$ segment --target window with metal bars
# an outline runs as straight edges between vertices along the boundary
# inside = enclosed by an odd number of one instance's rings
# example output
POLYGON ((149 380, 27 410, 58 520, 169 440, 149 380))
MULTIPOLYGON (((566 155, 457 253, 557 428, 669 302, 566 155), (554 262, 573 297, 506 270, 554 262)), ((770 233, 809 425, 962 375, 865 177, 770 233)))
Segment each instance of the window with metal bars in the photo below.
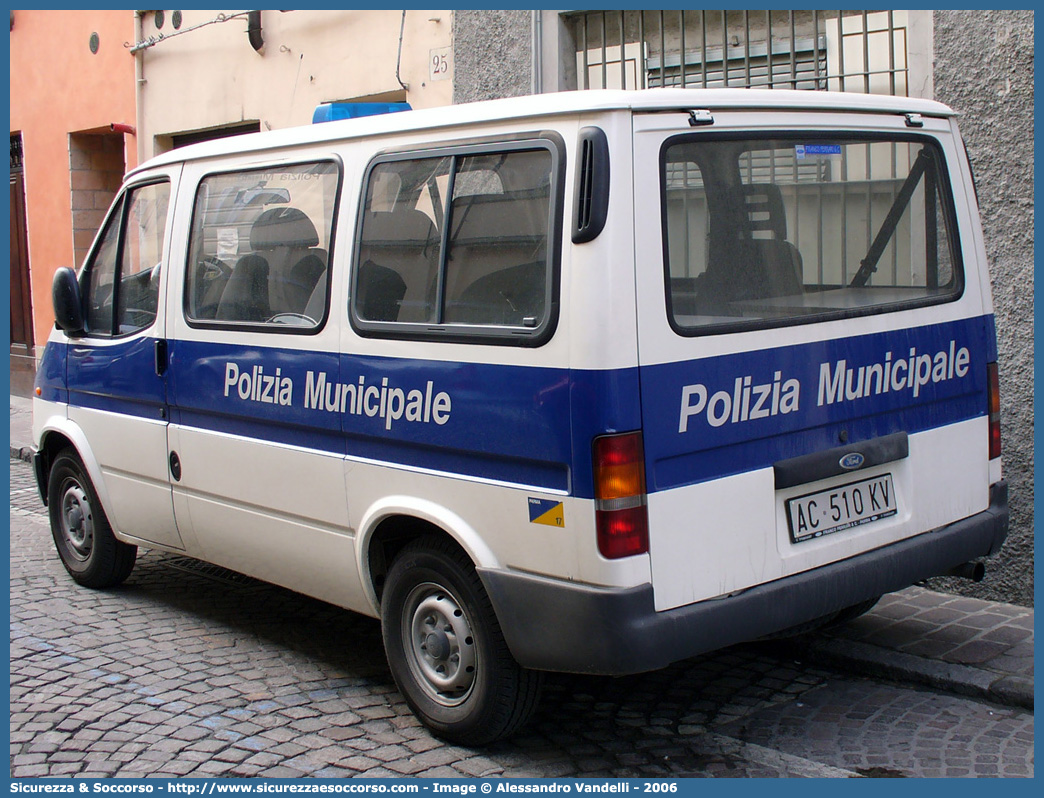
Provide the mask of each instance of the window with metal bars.
POLYGON ((908 41, 909 11, 769 11, 584 11, 570 16, 577 48, 577 88, 622 88, 685 87, 689 88, 756 87, 848 91, 906 96, 909 82, 908 41))
POLYGON ((21 169, 23 165, 23 159, 22 140, 20 134, 13 134, 10 140, 10 168, 12 171, 21 169))

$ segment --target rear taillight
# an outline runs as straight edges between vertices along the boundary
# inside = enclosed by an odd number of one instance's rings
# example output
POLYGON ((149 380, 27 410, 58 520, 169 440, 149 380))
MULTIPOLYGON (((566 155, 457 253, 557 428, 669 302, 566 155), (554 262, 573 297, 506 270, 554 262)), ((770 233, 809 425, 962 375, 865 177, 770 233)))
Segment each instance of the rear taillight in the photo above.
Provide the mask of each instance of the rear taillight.
POLYGON ((609 560, 648 552, 648 527, 645 496, 644 458, 641 433, 632 433, 598 437, 594 441, 594 480, 598 547, 601 554, 609 560))
POLYGON ((989 458, 993 459, 1001 457, 1000 401, 999 379, 997 363, 987 363, 988 381, 988 408, 989 430, 989 458))

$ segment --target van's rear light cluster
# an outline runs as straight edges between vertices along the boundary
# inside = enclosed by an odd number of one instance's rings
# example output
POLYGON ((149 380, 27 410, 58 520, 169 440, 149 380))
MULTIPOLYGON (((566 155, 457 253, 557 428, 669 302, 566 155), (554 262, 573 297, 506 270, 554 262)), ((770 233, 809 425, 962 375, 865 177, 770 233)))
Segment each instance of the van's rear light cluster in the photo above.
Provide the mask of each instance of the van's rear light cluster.
POLYGON ((1001 457, 1000 401, 999 378, 997 362, 987 363, 988 381, 988 408, 989 430, 989 458, 993 459, 1001 457))
POLYGON ((594 439, 594 477, 598 547, 601 555, 609 559, 616 559, 648 552, 649 546, 645 488, 644 457, 641 433, 632 433, 602 436, 594 439))

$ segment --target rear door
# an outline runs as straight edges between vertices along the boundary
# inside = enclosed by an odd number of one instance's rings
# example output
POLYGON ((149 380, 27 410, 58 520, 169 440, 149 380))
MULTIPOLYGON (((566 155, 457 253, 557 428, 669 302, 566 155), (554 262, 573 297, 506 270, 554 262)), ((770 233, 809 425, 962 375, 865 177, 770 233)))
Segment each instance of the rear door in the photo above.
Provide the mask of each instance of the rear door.
POLYGON ((991 317, 979 291, 972 220, 963 203, 953 201, 950 165, 959 163, 947 119, 925 119, 923 128, 909 128, 901 115, 714 111, 712 124, 693 129, 684 113, 635 116, 635 208, 640 372, 649 497, 650 549, 658 610, 723 595, 879 547, 978 512, 988 505, 986 363, 994 358, 991 317))

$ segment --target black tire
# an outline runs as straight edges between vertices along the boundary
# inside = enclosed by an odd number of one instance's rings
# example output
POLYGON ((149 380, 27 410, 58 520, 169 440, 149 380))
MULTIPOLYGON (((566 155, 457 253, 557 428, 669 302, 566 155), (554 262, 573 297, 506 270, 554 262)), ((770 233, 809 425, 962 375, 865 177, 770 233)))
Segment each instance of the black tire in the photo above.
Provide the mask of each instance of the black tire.
POLYGON ((58 553, 67 571, 77 583, 90 588, 105 588, 121 584, 133 570, 138 547, 116 540, 94 488, 78 455, 72 449, 65 449, 55 459, 48 478, 48 505, 51 530, 58 553))
POLYGON ((417 717, 438 736, 453 743, 471 746, 485 745, 511 735, 531 717, 538 704, 544 674, 521 668, 510 654, 491 604, 471 561, 451 540, 427 536, 406 546, 394 561, 388 573, 382 598, 382 631, 387 658, 396 685, 417 717))

